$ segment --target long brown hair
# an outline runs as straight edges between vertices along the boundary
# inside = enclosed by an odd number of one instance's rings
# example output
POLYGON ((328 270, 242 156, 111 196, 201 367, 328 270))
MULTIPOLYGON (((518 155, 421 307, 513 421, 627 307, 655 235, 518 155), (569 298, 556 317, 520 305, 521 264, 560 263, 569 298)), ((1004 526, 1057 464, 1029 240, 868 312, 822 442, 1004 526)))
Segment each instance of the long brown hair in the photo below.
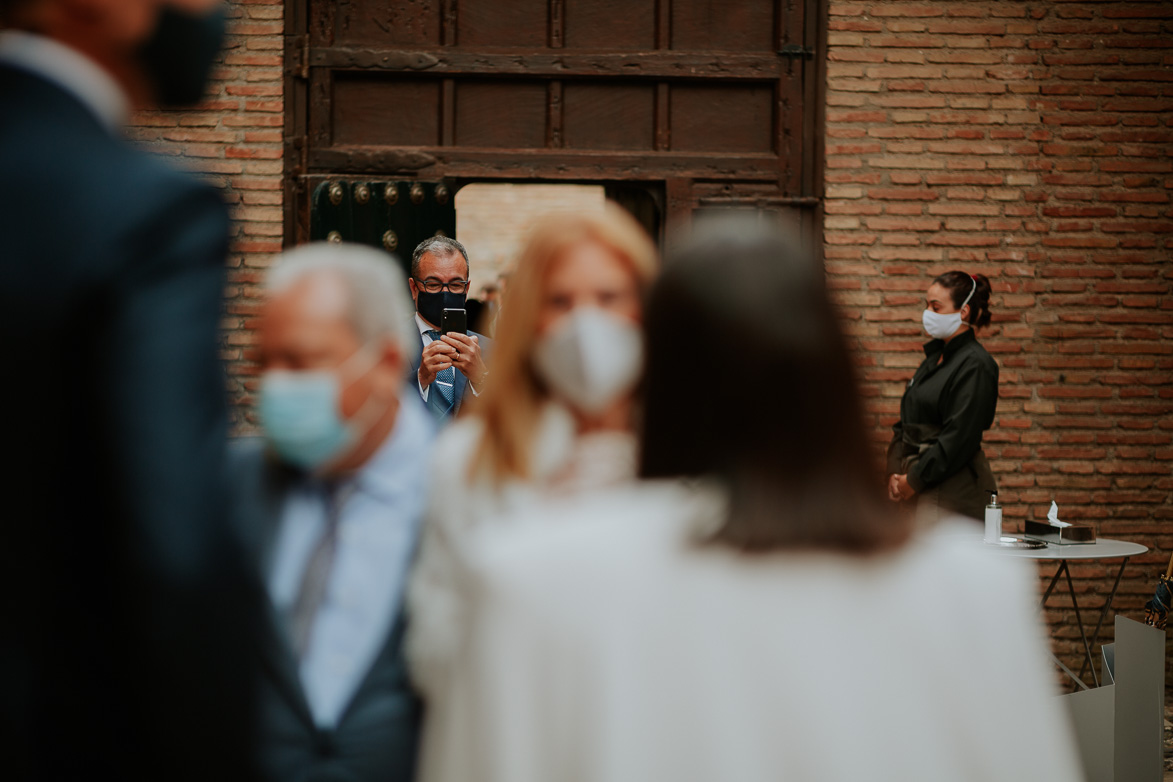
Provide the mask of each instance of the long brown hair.
POLYGON ((484 475, 497 482, 509 477, 526 479, 532 476, 531 451, 540 410, 550 394, 531 368, 530 359, 535 345, 538 319, 550 270, 572 246, 590 242, 603 246, 626 264, 636 281, 642 299, 658 268, 656 248, 641 226, 625 210, 609 202, 600 214, 551 214, 541 219, 534 227, 504 294, 487 389, 471 412, 483 420, 484 432, 471 464, 472 475, 484 475))
POLYGON ((819 265, 776 229, 728 217, 708 225, 671 257, 651 293, 645 316, 647 344, 641 471, 645 477, 715 476, 729 487, 731 503, 729 515, 712 540, 745 551, 768 551, 783 548, 816 548, 865 553, 898 545, 910 536, 910 520, 895 513, 882 494, 883 484, 866 434, 853 366, 819 265))

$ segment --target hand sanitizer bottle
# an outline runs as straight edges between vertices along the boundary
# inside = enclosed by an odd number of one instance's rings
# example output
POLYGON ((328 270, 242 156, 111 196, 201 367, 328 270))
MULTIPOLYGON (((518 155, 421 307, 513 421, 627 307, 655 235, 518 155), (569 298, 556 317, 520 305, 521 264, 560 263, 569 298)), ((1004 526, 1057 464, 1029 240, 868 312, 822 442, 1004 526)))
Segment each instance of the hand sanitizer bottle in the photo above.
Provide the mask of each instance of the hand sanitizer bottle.
POLYGON ((999 505, 997 499, 997 493, 991 493, 991 499, 990 504, 986 506, 984 514, 985 527, 984 542, 991 544, 999 544, 1002 533, 1002 506, 999 505))

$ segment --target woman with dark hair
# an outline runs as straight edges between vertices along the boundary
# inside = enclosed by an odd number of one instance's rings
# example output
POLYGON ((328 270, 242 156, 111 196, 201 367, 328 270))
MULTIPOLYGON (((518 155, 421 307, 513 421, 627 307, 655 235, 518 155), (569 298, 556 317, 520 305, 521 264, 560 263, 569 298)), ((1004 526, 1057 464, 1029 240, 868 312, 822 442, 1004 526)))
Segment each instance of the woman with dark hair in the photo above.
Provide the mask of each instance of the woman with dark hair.
POLYGON ((999 366, 976 339, 974 331, 990 324, 990 283, 984 275, 953 271, 938 275, 928 288, 922 321, 925 331, 933 339, 924 345, 925 358, 910 381, 902 398, 900 413, 888 451, 888 498, 896 502, 916 500, 917 512, 922 521, 935 521, 948 514, 959 514, 980 520, 997 484, 981 446, 983 432, 991 427, 997 406, 999 366))
POLYGON ((818 265, 788 242, 754 224, 715 225, 667 262, 645 310, 647 354, 641 460, 643 475, 660 479, 527 509, 505 528, 464 547, 460 583, 468 598, 467 633, 458 657, 462 743, 453 746, 450 779, 489 782, 712 782, 982 780, 1067 781, 1082 778, 1048 666, 1034 602, 1034 574, 1027 561, 997 557, 966 526, 946 522, 915 535, 907 517, 884 499, 882 476, 871 458, 850 359, 818 265))

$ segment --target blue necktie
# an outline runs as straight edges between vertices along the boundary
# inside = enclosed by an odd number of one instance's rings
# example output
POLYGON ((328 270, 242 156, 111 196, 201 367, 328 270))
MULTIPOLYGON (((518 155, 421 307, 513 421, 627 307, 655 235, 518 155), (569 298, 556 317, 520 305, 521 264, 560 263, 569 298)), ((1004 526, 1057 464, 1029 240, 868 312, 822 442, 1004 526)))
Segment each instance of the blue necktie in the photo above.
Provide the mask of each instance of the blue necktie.
MULTIPOLYGON (((436 379, 432 385, 433 392, 438 393, 443 404, 443 411, 446 416, 453 408, 455 389, 455 368, 451 366, 437 373, 436 379)), ((435 330, 428 330, 425 334, 434 341, 440 340, 441 334, 435 330)))

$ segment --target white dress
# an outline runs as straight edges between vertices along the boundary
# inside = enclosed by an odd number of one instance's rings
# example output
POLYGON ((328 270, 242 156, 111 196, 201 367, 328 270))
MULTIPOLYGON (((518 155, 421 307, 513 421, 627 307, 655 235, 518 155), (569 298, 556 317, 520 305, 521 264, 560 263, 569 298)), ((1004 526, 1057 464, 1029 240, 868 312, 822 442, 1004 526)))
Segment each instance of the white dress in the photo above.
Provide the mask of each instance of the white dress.
POLYGON ((464 561, 468 628, 446 693, 452 713, 443 773, 425 780, 501 782, 760 782, 836 780, 855 782, 1075 781, 1083 778, 1067 719, 1058 699, 1036 607, 1036 579, 1028 564, 983 549, 970 524, 946 522, 895 553, 863 558, 828 553, 796 552, 746 556, 696 541, 696 529, 715 523, 723 511, 716 491, 646 483, 574 503, 553 503, 468 547, 464 561))
POLYGON ((577 437, 575 421, 565 408, 549 402, 541 413, 535 450, 536 475, 529 481, 511 480, 500 486, 468 481, 469 466, 483 432, 483 423, 474 417, 457 420, 439 438, 433 451, 432 488, 415 566, 409 583, 407 600, 409 619, 405 650, 413 680, 427 703, 421 750, 419 779, 476 779, 457 772, 450 762, 463 744, 458 723, 449 717, 461 709, 449 696, 464 671, 454 667, 453 660, 463 651, 468 623, 466 551, 478 549, 481 540, 511 526, 519 518, 539 518, 541 523, 559 523, 558 516, 542 516, 540 509, 563 501, 572 503, 601 488, 630 483, 635 476, 636 440, 631 433, 610 431, 577 437))

